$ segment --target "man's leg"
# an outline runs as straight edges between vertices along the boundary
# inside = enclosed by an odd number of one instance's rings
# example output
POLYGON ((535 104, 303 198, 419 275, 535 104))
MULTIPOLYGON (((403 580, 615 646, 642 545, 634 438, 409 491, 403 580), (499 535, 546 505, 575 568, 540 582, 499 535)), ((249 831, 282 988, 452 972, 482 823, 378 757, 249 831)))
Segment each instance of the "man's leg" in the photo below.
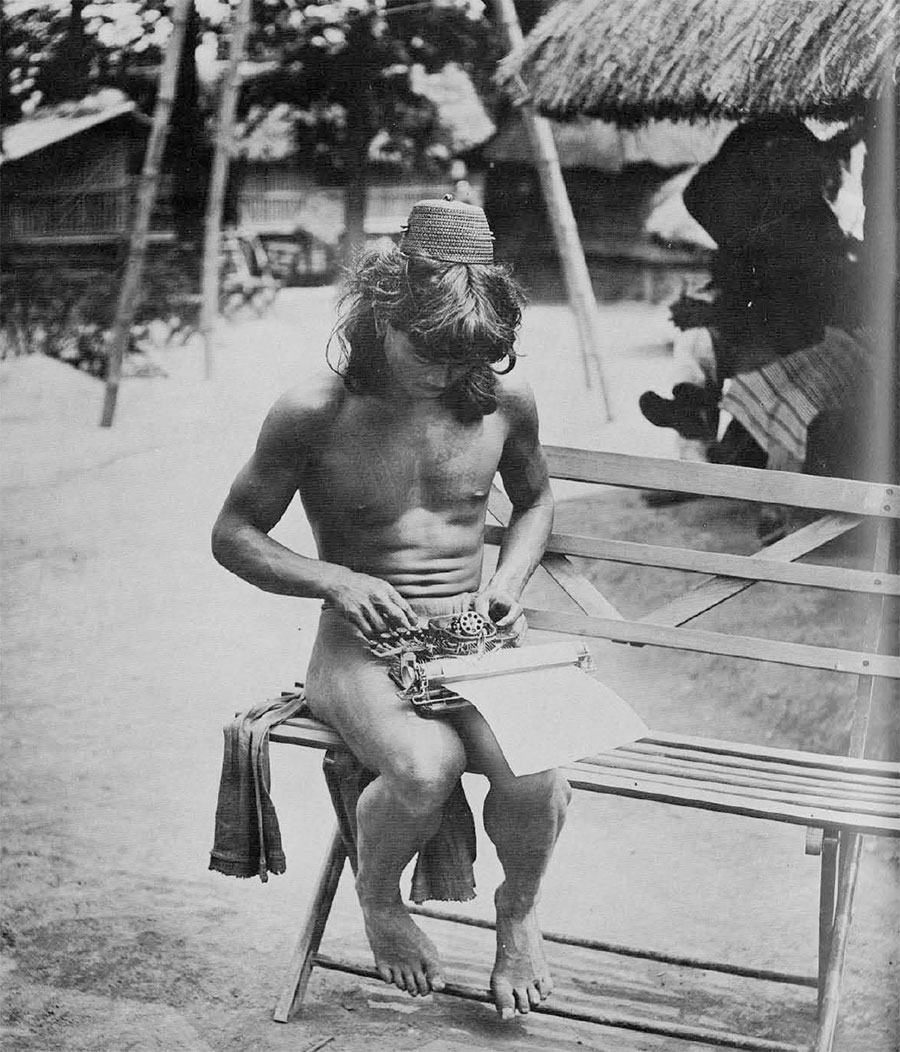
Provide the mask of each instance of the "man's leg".
POLYGON ((436 949, 424 933, 412 922, 400 895, 399 882, 402 871, 417 851, 438 831, 443 815, 443 807, 465 767, 465 755, 458 739, 439 743, 429 758, 422 756, 427 747, 406 748, 394 738, 390 744, 391 757, 382 764, 382 772, 361 794, 357 807, 357 840, 358 862, 357 891, 377 969, 382 978, 415 995, 442 988, 444 979, 436 949))
POLYGON ((337 730, 360 762, 379 775, 361 793, 357 807, 357 890, 377 970, 383 979, 412 994, 425 994, 444 985, 438 953, 426 935, 412 922, 400 896, 399 881, 403 870, 416 852, 436 833, 443 815, 443 807, 465 767, 465 754, 461 740, 449 723, 420 719, 406 702, 401 701, 382 664, 370 658, 349 627, 333 615, 324 615, 307 675, 307 689, 311 710, 337 730))
POLYGON ((486 775, 492 784, 484 805, 484 827, 495 846, 506 878, 495 893, 497 949, 491 985, 497 1009, 504 1020, 528 1011, 550 995, 552 984, 536 912, 542 880, 563 824, 572 790, 562 772, 552 770, 516 777, 510 769, 486 721, 475 711, 455 721, 468 754, 468 770, 486 775))

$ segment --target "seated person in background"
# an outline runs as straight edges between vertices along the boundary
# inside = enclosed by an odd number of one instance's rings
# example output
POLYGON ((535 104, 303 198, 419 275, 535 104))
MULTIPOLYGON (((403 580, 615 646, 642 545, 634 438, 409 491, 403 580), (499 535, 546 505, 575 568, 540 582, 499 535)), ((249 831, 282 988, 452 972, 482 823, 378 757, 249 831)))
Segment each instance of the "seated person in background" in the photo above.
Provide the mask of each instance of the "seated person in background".
MULTIPOLYGON (((840 187, 842 157, 850 140, 843 136, 821 143, 799 120, 772 117, 749 122, 731 133, 714 159, 698 171, 684 192, 685 207, 718 244, 704 300, 683 295, 672 307, 672 319, 681 332, 675 343, 675 377, 671 400, 649 391, 639 399, 643 415, 655 425, 674 428, 685 441, 681 452, 689 458, 754 467, 784 467, 787 462, 773 454, 759 414, 749 415, 727 393, 733 378, 758 375, 773 363, 815 346, 834 346, 829 327, 852 331, 858 320, 859 300, 852 239, 846 237, 828 203, 840 187), (724 409, 734 417, 718 440, 719 410, 724 409)), ((832 408, 838 394, 822 397, 823 408, 832 408)), ((807 372, 819 357, 810 353, 807 372)))
POLYGON ((399 890, 400 873, 441 824, 446 802, 466 769, 490 780, 483 819, 506 875, 495 894, 497 949, 491 984, 498 1012, 504 1020, 535 1007, 550 994, 551 982, 535 911, 541 882, 564 820, 571 790, 563 774, 554 770, 514 777, 488 725, 474 707, 447 719, 422 720, 397 691, 366 643, 384 631, 416 627, 421 618, 473 609, 502 627, 524 631, 520 594, 539 563, 552 528, 553 504, 532 391, 512 374, 522 301, 517 285, 493 259, 492 237, 482 209, 446 200, 417 203, 399 248, 364 253, 353 268, 335 332, 344 355, 334 375, 288 392, 272 408, 262 428, 255 453, 236 479, 213 531, 213 553, 224 566, 265 591, 325 601, 306 680, 308 704, 315 715, 337 729, 361 764, 377 775, 358 797, 357 890, 377 969, 385 980, 414 995, 442 989, 444 974, 436 948, 408 915, 399 890), (494 574, 481 581, 487 496, 498 469, 514 509, 494 574), (298 492, 316 539, 318 558, 302 557, 268 536, 298 492))

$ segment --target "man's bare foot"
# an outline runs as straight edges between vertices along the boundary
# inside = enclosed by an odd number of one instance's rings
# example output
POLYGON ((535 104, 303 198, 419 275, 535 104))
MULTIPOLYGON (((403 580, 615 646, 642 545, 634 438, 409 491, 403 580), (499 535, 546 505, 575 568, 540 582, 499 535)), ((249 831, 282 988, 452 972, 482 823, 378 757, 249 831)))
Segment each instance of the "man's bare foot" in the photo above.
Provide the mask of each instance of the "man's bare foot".
POLYGON ((517 1012, 525 1014, 545 1000, 552 991, 552 981, 544 953, 543 940, 534 907, 524 911, 514 908, 504 900, 504 885, 495 892, 497 950, 494 969, 491 978, 491 986, 497 1010, 503 1020, 511 1020, 517 1012))
POLYGON ((440 991, 444 986, 443 972, 436 948, 428 937, 414 924, 402 903, 385 905, 362 905, 367 936, 375 958, 376 969, 384 980, 413 995, 426 995, 432 991, 440 991))

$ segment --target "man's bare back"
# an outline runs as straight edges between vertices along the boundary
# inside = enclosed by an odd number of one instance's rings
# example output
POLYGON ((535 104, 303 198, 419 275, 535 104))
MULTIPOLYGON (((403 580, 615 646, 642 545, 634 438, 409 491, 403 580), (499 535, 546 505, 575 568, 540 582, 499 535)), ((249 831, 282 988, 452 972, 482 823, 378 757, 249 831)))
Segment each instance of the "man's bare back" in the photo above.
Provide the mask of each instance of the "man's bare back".
POLYGON ((252 458, 237 477, 213 531, 213 550, 220 563, 259 587, 277 593, 326 600, 306 682, 312 710, 338 730, 364 765, 379 775, 362 792, 357 809, 357 889, 377 967, 384 979, 415 995, 442 988, 444 978, 436 950, 408 915, 399 894, 399 878, 407 863, 437 830, 445 802, 465 769, 486 775, 491 782, 483 819, 507 876, 497 892, 497 954, 491 986, 502 1018, 528 1012, 549 994, 551 986, 535 911, 539 885, 565 816, 569 785, 557 771, 514 777, 487 724, 475 710, 455 722, 421 720, 398 698, 382 668, 373 668, 364 639, 390 629, 416 626, 424 602, 466 602, 501 627, 524 625, 520 597, 545 548, 552 524, 553 506, 532 391, 518 375, 499 375, 492 363, 509 356, 520 314, 513 283, 492 267, 405 258, 395 250, 382 257, 365 257, 359 265, 355 305, 345 323, 352 354, 342 374, 285 394, 269 412, 252 458), (484 526, 489 490, 498 471, 514 508, 494 572, 482 582, 484 526), (317 558, 297 554, 268 536, 298 492, 317 542, 317 558))

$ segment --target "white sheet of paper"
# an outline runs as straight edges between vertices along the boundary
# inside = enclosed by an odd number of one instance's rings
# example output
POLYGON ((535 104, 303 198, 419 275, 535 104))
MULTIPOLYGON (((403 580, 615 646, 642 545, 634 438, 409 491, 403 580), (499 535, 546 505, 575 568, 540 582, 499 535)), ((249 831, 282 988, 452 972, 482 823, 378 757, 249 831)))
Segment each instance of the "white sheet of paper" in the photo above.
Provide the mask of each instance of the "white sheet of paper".
POLYGON ((646 736, 648 728, 630 706, 615 692, 576 667, 531 670, 455 684, 456 692, 477 707, 490 726, 514 774, 518 776, 566 764, 646 736))

